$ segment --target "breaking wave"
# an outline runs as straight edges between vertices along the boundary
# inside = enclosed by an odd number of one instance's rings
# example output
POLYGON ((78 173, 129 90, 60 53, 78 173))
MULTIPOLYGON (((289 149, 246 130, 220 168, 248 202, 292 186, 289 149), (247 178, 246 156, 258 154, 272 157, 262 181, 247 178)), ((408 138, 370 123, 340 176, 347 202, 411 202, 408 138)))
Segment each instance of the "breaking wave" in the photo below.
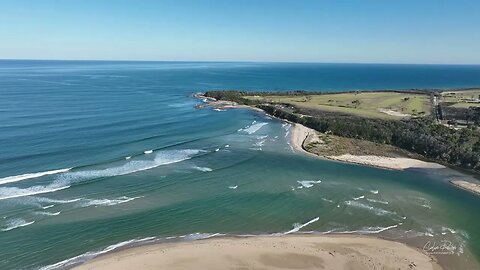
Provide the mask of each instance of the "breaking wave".
POLYGON ((195 166, 192 168, 203 172, 210 172, 214 170, 208 167, 203 167, 195 166))
POLYGON ((378 200, 367 198, 366 200, 371 202, 384 204, 386 205, 390 203, 388 201, 384 201, 378 200))
POLYGON ((41 207, 43 209, 47 209, 55 206, 56 205, 52 204, 50 205, 49 205, 41 207))
POLYGON ((259 130, 264 126, 268 124, 269 123, 262 122, 260 123, 252 123, 252 125, 244 128, 243 129, 239 129, 239 131, 241 131, 245 132, 249 134, 253 134, 259 130))
POLYGON ((368 205, 355 201, 346 201, 346 203, 347 205, 362 209, 370 210, 371 211, 378 215, 397 214, 394 212, 390 211, 380 208, 378 208, 368 205))
POLYGON ((49 216, 56 216, 60 214, 61 213, 60 211, 56 212, 51 212, 44 211, 40 212, 34 212, 37 214, 49 216))
POLYGON ((4 232, 9 231, 18 228, 27 226, 32 224, 36 221, 32 221, 28 222, 23 219, 19 218, 15 218, 17 219, 13 219, 7 222, 7 226, 4 228, 0 230, 4 232))
POLYGON ((51 184, 53 185, 43 186, 34 186, 27 188, 7 187, 0 188, 0 200, 2 200, 21 197, 34 195, 54 192, 57 191, 69 188, 71 186, 69 185, 65 185, 61 186, 57 184, 51 184))
POLYGON ((119 176, 151 169, 160 166, 179 162, 190 159, 207 151, 203 150, 189 149, 183 150, 169 150, 159 151, 153 160, 135 160, 129 161, 123 165, 104 169, 67 172, 63 173, 56 177, 52 184, 44 186, 34 186, 26 188, 8 187, 0 188, 0 200, 35 195, 53 192, 69 188, 72 184, 88 180, 107 177, 119 176))
POLYGON ((68 171, 72 169, 73 168, 64 168, 66 169, 61 169, 48 171, 32 173, 23 174, 14 176, 10 176, 2 178, 0 178, 0 185, 10 183, 16 182, 29 179, 50 175, 67 172, 68 171))
POLYGON ((93 206, 111 206, 115 205, 129 202, 142 197, 143 196, 135 197, 129 197, 123 196, 118 198, 112 199, 81 199, 86 201, 82 203, 83 208, 84 207, 93 206))
POLYGON ((321 182, 321 180, 317 180, 319 181, 297 181, 300 185, 300 186, 296 188, 308 188, 312 187, 316 184, 322 183, 321 182))

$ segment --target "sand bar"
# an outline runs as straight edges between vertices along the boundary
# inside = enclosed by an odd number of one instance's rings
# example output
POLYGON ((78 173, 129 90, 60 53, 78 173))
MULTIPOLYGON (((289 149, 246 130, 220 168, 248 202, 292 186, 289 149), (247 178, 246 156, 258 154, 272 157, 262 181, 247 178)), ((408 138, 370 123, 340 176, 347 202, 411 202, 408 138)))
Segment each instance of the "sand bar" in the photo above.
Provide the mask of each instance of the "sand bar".
POLYGON ((297 236, 292 235, 279 237, 220 238, 175 243, 161 244, 137 247, 102 256, 79 266, 74 269, 130 269, 134 270, 143 269, 207 269, 211 270, 222 269, 361 269, 442 269, 433 258, 416 249, 401 243, 369 237, 357 236, 297 236))
POLYGON ((357 155, 346 154, 338 156, 327 156, 327 158, 334 160, 364 165, 397 170, 403 170, 411 168, 419 168, 438 169, 445 168, 445 166, 436 163, 428 162, 423 161, 410 158, 398 157, 388 157, 368 155, 357 155))
POLYGON ((449 182, 462 189, 469 191, 478 195, 480 195, 480 184, 469 182, 462 180, 453 180, 449 182))

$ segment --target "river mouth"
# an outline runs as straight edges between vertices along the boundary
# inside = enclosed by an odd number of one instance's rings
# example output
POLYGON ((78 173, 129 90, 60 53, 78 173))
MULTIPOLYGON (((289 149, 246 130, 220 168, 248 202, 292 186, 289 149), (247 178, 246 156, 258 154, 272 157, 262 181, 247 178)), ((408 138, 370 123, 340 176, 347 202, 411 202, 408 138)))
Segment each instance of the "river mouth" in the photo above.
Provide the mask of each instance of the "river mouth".
MULTIPOLYGON (((220 111, 193 108, 200 102, 190 96, 192 92, 218 88, 270 89, 276 83, 283 89, 321 88, 322 82, 312 75, 310 81, 286 78, 283 72, 291 67, 306 75, 312 67, 283 66, 279 67, 257 64, 205 64, 191 63, 183 65, 175 64, 76 63, 49 63, 43 70, 37 64, 26 63, 22 74, 9 67, 0 69, 2 93, 0 145, 2 150, 0 197, 0 269, 35 269, 134 239, 178 237, 199 232, 232 235, 259 235, 290 231, 319 217, 294 233, 342 233, 379 232, 369 234, 411 244, 421 249, 429 239, 440 240, 446 238, 456 246, 462 246, 464 253, 447 257, 470 261, 469 250, 478 261, 480 254, 479 230, 478 198, 448 185, 447 176, 423 173, 416 170, 390 171, 311 158, 292 151, 289 138, 291 131, 288 124, 261 113, 243 109, 220 111), (217 86, 197 84, 200 82, 217 84, 217 86)), ((341 84, 324 87, 343 89, 341 84)), ((366 84, 373 89, 376 84, 366 84)))

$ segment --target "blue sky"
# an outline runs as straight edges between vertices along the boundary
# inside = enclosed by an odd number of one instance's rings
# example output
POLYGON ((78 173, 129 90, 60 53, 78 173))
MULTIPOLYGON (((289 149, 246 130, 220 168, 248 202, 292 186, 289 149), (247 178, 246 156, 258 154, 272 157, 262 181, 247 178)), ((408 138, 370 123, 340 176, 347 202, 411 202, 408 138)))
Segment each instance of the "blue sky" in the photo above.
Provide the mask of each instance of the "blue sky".
POLYGON ((411 63, 480 64, 480 0, 475 0, 317 0, 313 1, 303 0, 251 0, 218 0, 214 1, 198 0, 152 1, 130 0, 0 0, 0 58, 43 59, 79 59, 132 60, 267 61, 307 62, 411 63))

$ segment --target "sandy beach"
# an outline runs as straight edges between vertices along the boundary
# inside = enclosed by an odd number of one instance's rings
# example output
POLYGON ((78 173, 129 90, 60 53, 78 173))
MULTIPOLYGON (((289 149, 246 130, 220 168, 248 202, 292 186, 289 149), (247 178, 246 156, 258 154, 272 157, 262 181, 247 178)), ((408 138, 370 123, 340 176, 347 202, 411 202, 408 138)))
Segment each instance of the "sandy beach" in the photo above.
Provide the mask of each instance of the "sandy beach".
POLYGON ((145 269, 207 269, 211 270, 220 269, 338 269, 401 269, 442 269, 433 258, 418 250, 401 243, 371 237, 355 236, 302 236, 293 235, 277 237, 221 238, 210 239, 176 243, 160 244, 132 248, 110 254, 100 257, 74 268, 79 270, 94 269, 145 269))
POLYGON ((303 146, 305 140, 308 138, 309 142, 316 139, 307 137, 317 134, 315 130, 306 127, 300 124, 294 124, 292 127, 291 143, 295 150, 312 155, 333 160, 344 162, 389 169, 398 170, 402 170, 410 168, 426 168, 433 169, 446 168, 443 165, 410 158, 400 157, 392 157, 373 155, 360 155, 346 154, 335 156, 318 156, 305 150, 303 146))
POLYGON ((410 158, 398 157, 388 157, 368 155, 359 155, 346 154, 338 156, 327 156, 327 158, 334 160, 364 165, 397 170, 402 170, 412 168, 419 168, 438 169, 445 168, 445 166, 436 163, 428 162, 423 161, 410 158))

